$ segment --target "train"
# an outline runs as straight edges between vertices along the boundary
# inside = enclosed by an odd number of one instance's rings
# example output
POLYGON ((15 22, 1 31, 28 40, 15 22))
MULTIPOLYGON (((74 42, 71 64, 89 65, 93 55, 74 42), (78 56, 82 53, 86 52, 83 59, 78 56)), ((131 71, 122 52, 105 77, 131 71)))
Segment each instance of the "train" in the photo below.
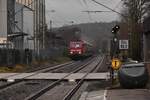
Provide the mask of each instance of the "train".
POLYGON ((88 57, 92 56, 93 53, 92 48, 92 44, 89 43, 85 41, 79 40, 75 40, 77 41, 70 41, 69 46, 69 57, 70 57, 74 60, 84 59, 88 57))
POLYGON ((126 64, 122 65, 122 66, 118 72, 119 81, 121 86, 124 88, 130 88, 128 89, 133 88, 143 88, 147 85, 149 77, 148 79, 148 73, 147 69, 143 63, 129 63, 131 64, 126 64))

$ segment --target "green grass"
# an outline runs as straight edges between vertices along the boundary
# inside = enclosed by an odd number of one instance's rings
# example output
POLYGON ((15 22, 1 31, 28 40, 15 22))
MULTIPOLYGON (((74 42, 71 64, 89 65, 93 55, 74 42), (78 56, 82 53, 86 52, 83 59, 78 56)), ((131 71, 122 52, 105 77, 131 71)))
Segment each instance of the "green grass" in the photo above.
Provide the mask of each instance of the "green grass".
MULTIPOLYGON (((58 57, 51 59, 47 60, 35 61, 33 61, 31 65, 39 66, 40 65, 46 65, 51 64, 52 65, 61 64, 66 62, 71 61, 71 59, 67 57, 58 57)), ((24 72, 28 69, 32 69, 30 67, 30 65, 17 64, 18 65, 8 67, 6 66, 0 66, 0 73, 11 73, 24 72)))
POLYGON ((64 63, 68 61, 71 61, 71 59, 67 57, 56 57, 58 58, 54 58, 53 57, 52 62, 57 63, 64 63))
POLYGON ((0 67, 0 73, 14 73, 21 72, 25 69, 25 65, 18 64, 12 67, 10 67, 4 66, 0 67))

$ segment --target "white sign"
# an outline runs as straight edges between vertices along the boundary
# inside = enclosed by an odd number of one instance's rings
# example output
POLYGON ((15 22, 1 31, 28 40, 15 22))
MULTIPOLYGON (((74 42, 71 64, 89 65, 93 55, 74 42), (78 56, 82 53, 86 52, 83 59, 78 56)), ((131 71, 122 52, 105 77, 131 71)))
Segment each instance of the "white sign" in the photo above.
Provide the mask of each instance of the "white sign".
POLYGON ((7 42, 7 38, 0 37, 0 44, 8 43, 7 42))
POLYGON ((124 50, 129 49, 129 40, 119 40, 119 48, 120 50, 124 50))

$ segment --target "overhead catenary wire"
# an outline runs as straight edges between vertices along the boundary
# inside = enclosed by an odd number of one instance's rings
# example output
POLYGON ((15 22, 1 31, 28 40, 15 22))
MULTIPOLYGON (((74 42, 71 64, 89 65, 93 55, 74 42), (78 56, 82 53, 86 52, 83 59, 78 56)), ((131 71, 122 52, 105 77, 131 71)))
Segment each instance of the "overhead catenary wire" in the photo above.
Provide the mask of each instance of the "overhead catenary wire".
MULTIPOLYGON (((58 14, 57 12, 57 16, 53 17, 54 16, 50 15, 50 11, 47 11, 47 15, 48 13, 47 17, 50 17, 47 19, 52 20, 53 20, 53 25, 54 23, 57 27, 56 23, 60 23, 61 24, 65 22, 69 22, 67 21, 63 18, 63 17, 58 15, 58 14)), ((55 11, 55 13, 56 13, 56 12, 55 11)), ((48 23, 49 25, 49 22, 48 23)))
POLYGON ((114 11, 115 10, 119 7, 122 2, 122 0, 120 0, 116 6, 114 7, 114 11))
POLYGON ((84 6, 82 2, 82 0, 78 0, 80 5, 83 6, 84 6))
MULTIPOLYGON (((53 10, 50 10, 46 8, 46 13, 47 13, 49 17, 53 17, 50 15, 50 11, 52 13, 56 13, 57 15, 57 16, 54 16, 56 17, 54 18, 59 17, 58 19, 60 19, 64 21, 65 23, 65 18, 59 15, 61 14, 58 15, 58 12, 53 8, 50 8, 53 10)), ((48 5, 52 7, 51 3, 49 2, 48 1, 48 5)))
MULTIPOLYGON (((83 10, 88 10, 89 8, 88 4, 86 0, 78 0, 80 5, 84 8, 86 7, 87 8, 83 10)), ((88 16, 89 22, 93 20, 91 15, 88 13, 88 16)))
MULTIPOLYGON (((48 15, 47 18, 48 16, 52 18, 49 19, 53 20, 53 24, 55 24, 57 26, 64 26, 59 24, 67 23, 65 24, 63 25, 68 25, 72 24, 70 25, 74 24, 75 21, 71 20, 70 21, 63 18, 63 16, 58 16, 61 15, 57 13, 57 16, 54 17, 50 15, 51 14, 47 12, 48 15)), ((48 21, 48 26, 50 24, 48 21)), ((77 21, 76 20, 76 22, 77 22, 77 21)))
MULTIPOLYGON (((83 1, 87 8, 87 10, 89 10, 89 8, 88 4, 86 0, 83 0, 83 1)), ((93 21, 92 17, 89 12, 87 12, 88 16, 90 21, 93 21)))
POLYGON ((84 4, 88 6, 87 1, 85 0, 83 0, 84 4))
POLYGON ((124 17, 128 17, 127 16, 111 8, 95 0, 90 0, 94 2, 95 2, 95 3, 100 5, 116 13, 124 17))
MULTIPOLYGON (((74 18, 74 20, 65 19, 67 18, 53 8, 53 10, 51 10, 47 9, 47 12, 48 16, 46 17, 50 16, 53 21, 54 24, 54 22, 57 23, 61 23, 59 24, 67 23, 69 26, 71 23, 71 25, 75 22, 77 22, 74 18), (51 16, 49 12, 55 12, 55 14, 57 14, 55 17, 51 16), (73 23, 72 23, 72 22, 73 22, 73 23)), ((49 1, 48 4, 49 5, 52 7, 51 3, 49 1)), ((61 26, 60 24, 59 26, 61 26)))

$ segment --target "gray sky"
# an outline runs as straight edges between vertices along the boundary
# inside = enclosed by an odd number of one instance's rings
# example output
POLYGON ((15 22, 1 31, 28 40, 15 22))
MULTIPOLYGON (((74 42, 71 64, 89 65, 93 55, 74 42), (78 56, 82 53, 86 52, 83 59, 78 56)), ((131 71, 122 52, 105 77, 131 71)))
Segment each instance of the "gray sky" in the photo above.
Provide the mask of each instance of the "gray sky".
MULTIPOLYGON (((74 21, 74 24, 82 23, 95 22, 109 22, 115 20, 116 20, 120 17, 115 13, 107 13, 109 12, 103 13, 94 13, 90 14, 90 16, 86 13, 81 11, 90 10, 90 11, 101 10, 107 11, 109 10, 97 4, 90 0, 86 0, 87 2, 87 4, 84 3, 83 0, 46 0, 46 12, 47 22, 48 24, 51 19, 53 22, 53 26, 58 27, 58 26, 67 25, 71 25, 71 21, 74 21), (50 11, 52 10, 55 10, 55 12, 50 11)), ((120 12, 120 10, 122 6, 121 0, 97 0, 97 1, 106 5, 120 12)))

